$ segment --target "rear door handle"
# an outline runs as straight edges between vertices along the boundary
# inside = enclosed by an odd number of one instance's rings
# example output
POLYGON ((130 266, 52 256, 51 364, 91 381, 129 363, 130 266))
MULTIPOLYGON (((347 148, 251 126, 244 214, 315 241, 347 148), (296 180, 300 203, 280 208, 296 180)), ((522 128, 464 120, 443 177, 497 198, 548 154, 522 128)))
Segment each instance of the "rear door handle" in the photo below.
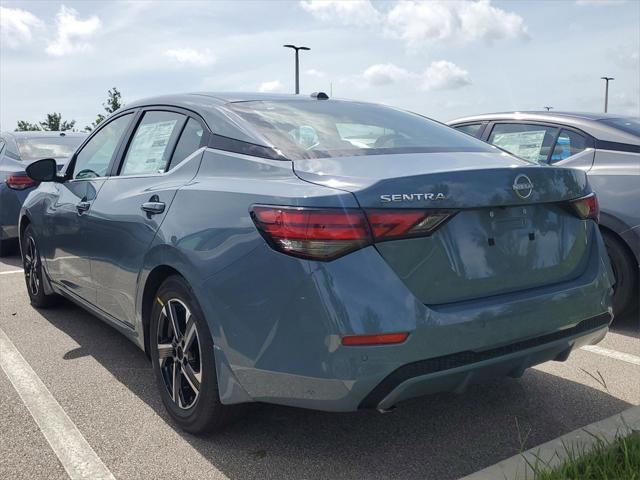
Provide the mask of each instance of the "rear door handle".
POLYGON ((82 201, 76 204, 76 208, 79 214, 81 214, 89 210, 91 203, 87 201, 82 201))
POLYGON ((159 214, 163 213, 165 209, 165 203, 158 201, 150 201, 142 204, 141 209, 147 213, 148 217, 152 215, 159 214))

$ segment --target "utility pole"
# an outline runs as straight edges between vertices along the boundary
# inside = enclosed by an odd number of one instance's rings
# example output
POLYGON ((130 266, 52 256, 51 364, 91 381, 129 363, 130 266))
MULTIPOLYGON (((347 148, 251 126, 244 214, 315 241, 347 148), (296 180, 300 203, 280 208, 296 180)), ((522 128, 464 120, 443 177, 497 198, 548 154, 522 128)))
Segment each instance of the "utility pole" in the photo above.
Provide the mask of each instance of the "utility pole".
POLYGON ((282 47, 289 48, 295 50, 295 94, 299 94, 300 90, 299 85, 299 51, 302 50, 308 51, 310 48, 303 46, 296 46, 291 44, 287 44, 282 47))
POLYGON ((544 106, 544 108, 548 111, 549 111, 554 108, 551 106, 544 106))
POLYGON ((609 77, 603 76, 605 77, 601 77, 601 79, 605 80, 605 97, 604 108, 604 112, 607 113, 608 109, 608 97, 609 85, 609 81, 614 80, 614 77, 609 77))

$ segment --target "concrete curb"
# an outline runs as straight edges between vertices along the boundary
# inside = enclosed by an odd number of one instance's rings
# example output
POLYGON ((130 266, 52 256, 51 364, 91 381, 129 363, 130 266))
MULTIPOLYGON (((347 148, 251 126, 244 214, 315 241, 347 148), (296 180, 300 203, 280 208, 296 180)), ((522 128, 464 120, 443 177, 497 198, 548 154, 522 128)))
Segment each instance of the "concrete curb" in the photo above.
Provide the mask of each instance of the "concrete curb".
POLYGON ((627 435, 633 430, 640 430, 640 406, 635 406, 611 417, 586 426, 517 455, 462 478, 461 480, 533 480, 535 476, 533 471, 527 462, 534 465, 542 465, 552 468, 561 464, 567 459, 565 446, 572 446, 577 451, 589 450, 597 441, 595 437, 608 441, 614 440, 617 435, 627 435))

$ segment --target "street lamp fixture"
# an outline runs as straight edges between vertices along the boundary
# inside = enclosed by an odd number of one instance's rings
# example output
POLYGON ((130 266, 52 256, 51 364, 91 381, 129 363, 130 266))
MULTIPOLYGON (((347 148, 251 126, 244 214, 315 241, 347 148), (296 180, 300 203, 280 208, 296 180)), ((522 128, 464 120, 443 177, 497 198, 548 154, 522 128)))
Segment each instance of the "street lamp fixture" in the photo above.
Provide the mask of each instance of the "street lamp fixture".
POLYGON ((289 48, 295 50, 295 94, 299 94, 300 89, 299 88, 299 51, 302 50, 308 51, 311 48, 303 46, 296 46, 291 44, 287 44, 282 47, 289 48))

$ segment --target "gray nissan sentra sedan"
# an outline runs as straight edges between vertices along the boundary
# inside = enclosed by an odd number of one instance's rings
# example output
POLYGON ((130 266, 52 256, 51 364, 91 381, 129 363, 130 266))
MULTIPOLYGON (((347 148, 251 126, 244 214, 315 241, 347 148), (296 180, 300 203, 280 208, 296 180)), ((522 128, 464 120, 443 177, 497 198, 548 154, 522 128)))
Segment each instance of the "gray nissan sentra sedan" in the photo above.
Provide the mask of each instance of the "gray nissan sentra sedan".
POLYGON ((581 169, 587 172, 589 182, 598 196, 601 210, 600 219, 600 229, 609 253, 616 280, 613 299, 614 312, 617 316, 635 308, 640 293, 640 118, 612 114, 563 112, 519 112, 488 114, 452 120, 449 124, 459 130, 498 146, 514 154, 544 164, 581 169))
POLYGON ((467 385, 498 376, 520 376, 527 367, 549 360, 565 360, 573 348, 602 340, 611 320, 612 271, 598 227, 598 203, 583 171, 537 165, 514 157, 480 141, 421 116, 373 104, 328 99, 322 92, 311 96, 200 93, 160 97, 133 103, 109 117, 84 143, 59 175, 52 159, 31 164, 27 173, 43 184, 28 196, 21 213, 20 230, 26 282, 33 306, 49 306, 57 294, 69 298, 124 333, 150 356, 164 405, 180 427, 195 434, 218 428, 232 420, 246 403, 257 401, 330 411, 352 411, 361 408, 390 409, 402 400, 439 391, 462 391, 467 385))

